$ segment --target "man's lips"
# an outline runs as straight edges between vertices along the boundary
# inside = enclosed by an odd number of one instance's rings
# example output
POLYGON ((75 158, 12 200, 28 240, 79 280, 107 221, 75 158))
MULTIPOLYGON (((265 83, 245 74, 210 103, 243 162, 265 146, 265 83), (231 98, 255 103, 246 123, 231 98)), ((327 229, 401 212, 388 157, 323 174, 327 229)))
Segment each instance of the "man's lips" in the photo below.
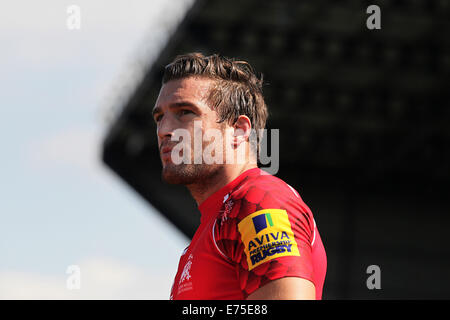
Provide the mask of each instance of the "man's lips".
POLYGON ((161 151, 161 154, 167 153, 171 152, 172 148, 173 147, 165 146, 163 148, 162 146, 160 153, 161 151))
POLYGON ((165 146, 160 149, 160 151, 161 159, 164 160, 170 159, 172 149, 174 148, 170 146, 165 146))

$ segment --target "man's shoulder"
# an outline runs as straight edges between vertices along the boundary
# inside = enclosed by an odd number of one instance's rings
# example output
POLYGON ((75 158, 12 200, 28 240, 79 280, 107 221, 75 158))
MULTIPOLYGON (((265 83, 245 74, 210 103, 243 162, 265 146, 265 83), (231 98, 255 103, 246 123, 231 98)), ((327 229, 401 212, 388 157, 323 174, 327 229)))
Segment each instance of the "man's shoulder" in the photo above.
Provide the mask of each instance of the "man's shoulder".
POLYGON ((249 177, 243 181, 233 189, 230 193, 230 197, 236 199, 236 200, 245 198, 245 200, 254 203, 259 203, 260 198, 266 194, 270 194, 275 195, 286 197, 298 197, 299 195, 297 191, 284 181, 277 177, 264 172, 262 169, 260 174, 249 177))
POLYGON ((246 179, 232 190, 224 203, 232 210, 227 210, 231 216, 239 220, 243 219, 247 216, 265 209, 279 209, 284 210, 303 207, 307 210, 298 192, 283 180, 273 175, 263 173, 255 175, 246 179))

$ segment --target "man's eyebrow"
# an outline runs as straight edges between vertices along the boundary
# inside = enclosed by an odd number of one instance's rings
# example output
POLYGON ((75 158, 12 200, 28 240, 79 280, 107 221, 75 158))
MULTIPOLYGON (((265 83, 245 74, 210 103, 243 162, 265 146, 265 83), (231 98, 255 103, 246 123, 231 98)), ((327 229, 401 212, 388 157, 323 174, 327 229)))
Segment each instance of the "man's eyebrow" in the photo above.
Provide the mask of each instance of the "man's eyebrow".
MULTIPOLYGON (((175 109, 183 107, 190 107, 198 111, 199 111, 199 109, 194 103, 187 101, 181 101, 179 102, 175 102, 170 104, 169 107, 171 109, 175 109)), ((152 111, 152 115, 154 116, 155 114, 160 113, 162 112, 162 108, 158 106, 156 106, 152 111)))
POLYGON ((152 110, 152 116, 154 116, 156 114, 161 112, 161 108, 158 106, 156 107, 152 110))
POLYGON ((182 107, 190 107, 194 109, 199 110, 199 108, 194 103, 187 101, 181 101, 179 102, 175 102, 169 105, 169 108, 173 108, 174 109, 182 107))

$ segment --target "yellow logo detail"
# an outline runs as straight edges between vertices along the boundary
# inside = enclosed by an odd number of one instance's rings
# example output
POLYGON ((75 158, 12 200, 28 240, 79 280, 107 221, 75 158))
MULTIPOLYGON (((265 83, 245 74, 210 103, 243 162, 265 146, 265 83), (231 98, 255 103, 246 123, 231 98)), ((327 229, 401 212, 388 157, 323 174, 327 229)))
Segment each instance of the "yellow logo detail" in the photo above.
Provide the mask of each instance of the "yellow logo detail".
POLYGON ((251 214, 246 217, 237 225, 244 245, 247 258, 247 262, 250 270, 263 263, 282 256, 300 256, 297 244, 289 220, 287 212, 281 209, 264 209, 251 214))

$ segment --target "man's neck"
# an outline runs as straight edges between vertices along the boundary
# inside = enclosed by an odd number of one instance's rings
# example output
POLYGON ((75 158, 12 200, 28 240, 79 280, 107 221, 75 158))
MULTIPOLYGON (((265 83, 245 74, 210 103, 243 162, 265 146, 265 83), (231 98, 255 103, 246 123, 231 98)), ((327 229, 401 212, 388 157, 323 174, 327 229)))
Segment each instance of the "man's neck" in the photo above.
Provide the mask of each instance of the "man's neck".
POLYGON ((211 195, 225 186, 246 171, 253 168, 257 168, 257 163, 247 163, 241 166, 233 165, 225 165, 214 175, 208 179, 199 183, 188 185, 187 186, 192 196, 197 203, 199 205, 211 195))

